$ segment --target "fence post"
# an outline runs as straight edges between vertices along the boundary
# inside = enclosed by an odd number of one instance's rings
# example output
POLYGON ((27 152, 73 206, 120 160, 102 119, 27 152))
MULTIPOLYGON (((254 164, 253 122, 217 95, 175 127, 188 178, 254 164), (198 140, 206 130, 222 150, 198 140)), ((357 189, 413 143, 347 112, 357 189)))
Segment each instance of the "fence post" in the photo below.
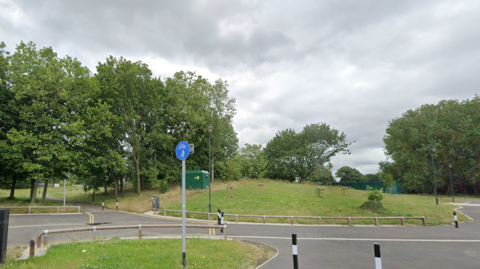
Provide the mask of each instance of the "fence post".
POLYGON ((263 224, 266 224, 266 218, 264 214, 263 219, 263 224))
POLYGON ((44 230, 44 245, 46 248, 48 241, 48 230, 44 230))
POLYGON ((405 224, 405 220, 403 216, 401 219, 401 226, 404 226, 405 224))
POLYGON ((118 198, 116 201, 116 211, 118 211, 118 198))
POLYGON ((351 217, 348 217, 348 226, 351 226, 351 217))
POLYGON ((453 212, 455 224, 455 228, 459 228, 458 219, 455 211, 453 212))
POLYGON ((236 223, 238 223, 238 214, 236 214, 236 223))
POLYGON ((423 215, 422 220, 422 225, 425 226, 426 224, 425 218, 423 215))
POLYGON ((379 225, 378 221, 378 217, 376 217, 375 220, 375 226, 378 226, 379 225))
POLYGON ((92 232, 93 240, 96 240, 96 226, 93 226, 92 232))
POLYGON ((298 269, 298 255, 297 240, 297 236, 296 234, 292 234, 292 244, 293 262, 293 267, 294 269, 298 269))
POLYGON ((102 200, 102 211, 104 211, 104 200, 102 200))
POLYGON ((375 269, 382 269, 381 255, 380 250, 380 245, 376 243, 374 245, 375 262, 375 269))
POLYGON ((28 210, 28 214, 31 214, 31 207, 29 205, 28 210))
POLYGON ((80 206, 78 206, 77 209, 77 213, 80 213, 80 206))
POLYGON ((211 220, 210 213, 208 213, 208 220, 210 221, 211 220))
POLYGON ((59 207, 57 207, 57 213, 59 213, 59 207))
POLYGON ((293 225, 293 216, 291 216, 291 225, 293 225))
POLYGON ((139 224, 139 239, 143 238, 142 237, 142 226, 143 225, 139 224))
POLYGON ((164 209, 164 216, 166 216, 166 209, 164 209))
POLYGON ((319 225, 321 225, 321 217, 319 217, 319 225))
POLYGON ((29 253, 29 257, 34 257, 35 255, 35 241, 33 240, 32 239, 29 243, 30 247, 29 245, 30 249, 29 247, 30 252, 29 253))

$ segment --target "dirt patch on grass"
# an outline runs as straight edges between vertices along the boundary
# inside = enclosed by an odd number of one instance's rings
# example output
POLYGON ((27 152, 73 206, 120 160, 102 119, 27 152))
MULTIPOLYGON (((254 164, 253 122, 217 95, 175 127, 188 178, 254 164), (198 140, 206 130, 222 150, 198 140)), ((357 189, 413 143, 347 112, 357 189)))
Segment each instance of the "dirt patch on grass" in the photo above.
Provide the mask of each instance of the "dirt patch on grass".
POLYGON ((256 260, 256 264, 254 268, 256 268, 264 263, 273 257, 277 254, 277 249, 269 245, 262 243, 254 241, 241 239, 234 239, 236 240, 255 249, 256 254, 255 257, 251 257, 256 260))

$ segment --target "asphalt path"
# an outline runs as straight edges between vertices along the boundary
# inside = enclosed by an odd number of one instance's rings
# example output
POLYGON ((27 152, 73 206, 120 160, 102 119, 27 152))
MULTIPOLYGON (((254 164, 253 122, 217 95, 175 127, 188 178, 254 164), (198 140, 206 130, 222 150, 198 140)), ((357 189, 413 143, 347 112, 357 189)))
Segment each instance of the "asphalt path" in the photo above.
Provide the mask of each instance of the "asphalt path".
MULTIPOLYGON (((279 251, 278 255, 260 268, 293 268, 291 236, 294 232, 298 236, 299 268, 375 268, 374 259, 373 244, 378 242, 381 246, 383 268, 480 268, 480 224, 476 221, 460 224, 460 229, 454 228, 452 215, 452 225, 430 227, 426 226, 404 227, 359 227, 304 225, 256 224, 228 223, 228 238, 242 238, 271 245, 279 251)), ((87 213, 63 215, 10 215, 8 245, 26 245, 38 231, 65 228, 87 227, 90 217, 87 213)), ((95 223, 106 223, 101 226, 173 223, 181 223, 178 219, 164 218, 160 216, 151 216, 116 211, 107 209, 103 212, 99 206, 81 204, 83 211, 93 214, 95 223)), ((66 242, 74 240, 91 239, 91 232, 82 232, 53 235, 49 235, 49 242, 66 242)), ((97 237, 138 237, 138 230, 97 231, 97 237)), ((181 235, 181 229, 144 229, 143 236, 156 235, 156 236, 181 235)), ((480 206, 466 206, 459 210, 474 219, 480 219, 480 206)), ((211 235, 208 229, 190 229, 186 232, 191 235, 211 235)), ((217 230, 216 236, 220 235, 217 230)))

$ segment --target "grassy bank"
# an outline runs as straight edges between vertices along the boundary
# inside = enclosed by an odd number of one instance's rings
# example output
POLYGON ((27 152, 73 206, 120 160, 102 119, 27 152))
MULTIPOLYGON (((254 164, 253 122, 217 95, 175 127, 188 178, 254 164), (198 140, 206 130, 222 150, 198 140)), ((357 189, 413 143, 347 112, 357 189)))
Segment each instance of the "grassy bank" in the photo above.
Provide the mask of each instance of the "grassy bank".
MULTIPOLYGON (((25 189, 15 190, 15 199, 7 199, 10 195, 10 190, 0 190, 0 206, 21 206, 23 207, 31 205, 29 197, 30 195, 30 190, 25 189)), ((63 202, 60 202, 46 199, 45 204, 41 204, 41 195, 42 194, 38 195, 34 206, 63 206, 63 202)), ((31 213, 56 213, 56 209, 32 209, 31 213)), ((28 209, 10 209, 10 213, 28 213, 28 209)), ((77 212, 76 209, 60 209, 59 211, 60 213, 71 212, 77 212)), ((69 206, 72 204, 67 204, 65 205, 69 206)))
MULTIPOLYGON (((91 242, 73 243, 51 246, 46 255, 42 257, 31 258, 25 261, 17 261, 10 259, 5 263, 4 268, 46 268, 50 269, 61 268, 137 268, 182 268, 182 245, 181 240, 175 239, 124 240, 114 239, 108 240, 102 240, 91 242)), ((273 250, 259 245, 237 240, 232 241, 197 239, 187 239, 186 243, 187 259, 187 268, 255 268, 258 264, 274 255, 273 250)))
MULTIPOLYGON (((378 216, 425 216, 427 220, 427 225, 451 224, 454 206, 443 204, 451 201, 448 197, 441 197, 439 206, 436 205, 434 196, 428 195, 394 195, 386 194, 382 202, 385 210, 380 212, 365 211, 359 208, 366 200, 366 192, 352 189, 348 189, 348 195, 341 195, 341 187, 324 187, 325 191, 324 198, 317 197, 316 185, 302 184, 292 184, 285 182, 266 180, 241 180, 230 182, 217 182, 212 185, 212 212, 219 208, 226 213, 233 214, 304 216, 340 216, 344 217, 365 216, 373 217, 378 216), (233 186, 234 199, 227 198, 227 186, 233 186), (260 183, 264 184, 262 192, 257 192, 257 186, 260 183)), ((181 210, 181 190, 178 186, 172 188, 164 195, 155 190, 142 191, 141 195, 137 196, 131 189, 125 192, 124 197, 119 197, 119 210, 142 213, 151 210, 152 202, 152 196, 160 196, 161 208, 176 209, 181 210)), ((68 186, 66 196, 68 200, 80 201, 100 205, 104 199, 106 207, 115 208, 115 200, 111 189, 107 195, 97 190, 93 203, 91 190, 85 193, 80 186, 68 186)), ((204 190, 187 190, 186 194, 188 211, 208 212, 208 189, 204 190)), ((63 198, 63 188, 49 188, 49 196, 63 198)), ((268 222, 289 222, 284 219, 269 219, 268 222)), ((398 224, 398 221, 381 221, 381 224, 398 224)), ((295 220, 299 223, 315 223, 317 221, 295 220)), ((356 223, 367 224, 373 224, 373 221, 356 221, 356 223)), ((328 221, 324 223, 332 223, 345 224, 345 221, 328 221)), ((406 224, 420 224, 418 220, 410 220, 406 224)), ((462 215, 458 215, 461 222, 469 220, 462 215)), ((240 221, 262 221, 259 219, 240 219, 240 221)), ((22 190, 17 193, 28 192, 28 190, 22 190)), ((192 217, 201 218, 197 215, 192 217)))

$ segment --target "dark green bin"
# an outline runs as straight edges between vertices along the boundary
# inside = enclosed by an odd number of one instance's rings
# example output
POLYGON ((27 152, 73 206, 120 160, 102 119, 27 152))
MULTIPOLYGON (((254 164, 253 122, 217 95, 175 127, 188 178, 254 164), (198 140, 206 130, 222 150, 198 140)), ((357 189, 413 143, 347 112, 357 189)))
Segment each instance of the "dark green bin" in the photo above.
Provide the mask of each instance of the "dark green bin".
MULTIPOLYGON (((185 181, 186 179, 186 188, 187 190, 194 189, 205 189, 209 187, 209 175, 208 171, 199 170, 197 171, 186 171, 185 176, 186 176, 185 181)), ((180 186, 182 186, 181 174, 180 177, 180 186)))

